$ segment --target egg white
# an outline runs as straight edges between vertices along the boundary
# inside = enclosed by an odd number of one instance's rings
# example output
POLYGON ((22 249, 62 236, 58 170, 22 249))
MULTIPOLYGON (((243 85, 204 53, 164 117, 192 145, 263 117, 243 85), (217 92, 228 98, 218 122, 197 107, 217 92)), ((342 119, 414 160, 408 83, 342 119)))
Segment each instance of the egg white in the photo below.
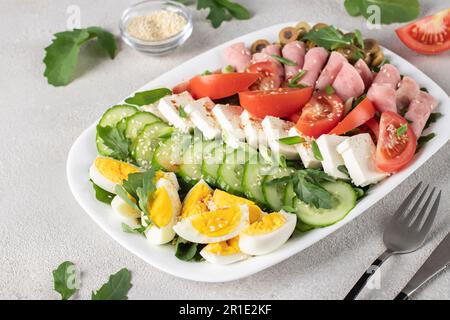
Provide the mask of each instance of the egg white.
POLYGON ((141 212, 132 207, 121 198, 119 196, 115 196, 111 202, 111 206, 117 217, 123 222, 127 224, 131 227, 139 227, 139 224, 137 223, 137 219, 139 219, 141 215, 141 212))
POLYGON ((296 226, 297 216, 294 214, 288 213, 282 210, 279 213, 283 215, 286 219, 286 223, 279 228, 275 230, 271 231, 267 233, 256 235, 249 235, 245 233, 241 233, 239 236, 239 247, 241 250, 243 252, 250 255, 262 255, 267 254, 279 248, 287 241, 294 231, 296 226))
POLYGON ((181 237, 191 242, 204 244, 207 243, 212 243, 224 241, 228 240, 238 235, 244 228, 248 226, 249 222, 249 211, 247 205, 240 205, 241 213, 241 219, 237 227, 229 233, 225 235, 216 237, 209 237, 201 233, 192 226, 192 221, 196 216, 189 217, 185 219, 178 222, 173 228, 176 233, 181 237))
POLYGON ((246 259, 250 256, 246 254, 241 252, 233 254, 227 255, 222 255, 213 253, 209 251, 205 247, 200 251, 200 255, 207 261, 214 264, 218 264, 222 265, 231 264, 246 259))

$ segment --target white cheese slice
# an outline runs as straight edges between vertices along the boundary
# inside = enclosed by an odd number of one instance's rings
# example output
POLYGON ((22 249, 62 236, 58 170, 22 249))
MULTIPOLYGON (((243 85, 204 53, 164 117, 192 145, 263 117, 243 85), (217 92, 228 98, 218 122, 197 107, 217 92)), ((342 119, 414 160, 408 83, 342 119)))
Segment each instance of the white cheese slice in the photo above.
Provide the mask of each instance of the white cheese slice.
POLYGON ((275 117, 270 116, 266 116, 262 122, 263 131, 266 136, 268 144, 271 149, 274 153, 284 155, 286 159, 293 160, 298 159, 299 155, 294 145, 288 145, 280 143, 279 139, 289 136, 289 131, 294 125, 294 123, 275 117))
POLYGON ((192 103, 195 101, 189 93, 186 91, 180 94, 177 94, 164 97, 159 101, 158 106, 158 111, 162 114, 164 119, 171 124, 177 128, 184 132, 188 132, 189 130, 194 128, 194 125, 189 118, 182 114, 179 109, 183 108, 184 109, 187 105, 192 103))
POLYGON ((206 97, 197 100, 185 106, 185 111, 189 114, 189 118, 192 122, 202 133, 204 137, 208 140, 212 140, 221 136, 221 131, 219 126, 215 120, 211 112, 212 109, 215 105, 213 101, 210 98, 206 97))
POLYGON ((267 139, 262 127, 262 119, 256 117, 250 114, 248 111, 244 110, 240 116, 246 140, 249 145, 257 150, 261 146, 267 146, 267 139))
POLYGON ((343 159, 341 155, 337 151, 337 146, 349 138, 347 137, 334 135, 330 135, 322 134, 316 141, 318 147, 320 151, 323 158, 322 165, 325 172, 332 177, 338 179, 349 179, 348 175, 347 175, 339 170, 338 167, 345 164, 343 159))
POLYGON ((243 110, 241 106, 223 105, 219 104, 212 109, 212 113, 216 121, 222 129, 222 135, 226 143, 231 147, 237 149, 241 144, 241 142, 245 140, 245 134, 242 127, 240 119, 240 115, 242 114, 243 110))
MULTIPOLYGON (((305 141, 294 145, 300 157, 305 168, 314 169, 320 168, 322 166, 321 161, 316 159, 312 150, 311 144, 311 140, 309 138, 303 137, 302 137, 305 141)), ((292 127, 289 131, 289 136, 301 136, 295 127, 292 127)))
POLYGON ((365 134, 360 134, 350 137, 337 146, 337 151, 343 158, 345 165, 354 184, 362 187, 376 183, 388 176, 389 175, 377 169, 375 165, 375 158, 376 148, 369 133, 363 133, 365 134))

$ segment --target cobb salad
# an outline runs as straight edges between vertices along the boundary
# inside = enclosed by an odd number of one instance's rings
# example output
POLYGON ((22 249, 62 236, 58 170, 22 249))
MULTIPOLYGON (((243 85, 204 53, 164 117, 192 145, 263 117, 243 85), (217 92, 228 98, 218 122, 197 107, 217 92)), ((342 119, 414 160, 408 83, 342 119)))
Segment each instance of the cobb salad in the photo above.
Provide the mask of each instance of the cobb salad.
POLYGON ((301 21, 298 25, 280 30, 278 43, 272 43, 262 38, 249 46, 237 42, 224 51, 225 64, 217 70, 204 72, 171 88, 160 88, 138 93, 106 111, 97 125, 96 145, 99 154, 88 171, 97 199, 111 205, 116 217, 120 218, 123 231, 144 235, 152 245, 172 244, 179 259, 190 261, 204 260, 218 264, 229 264, 254 256, 267 254, 281 247, 293 234, 331 225, 343 219, 368 191, 370 187, 407 166, 423 143, 432 138, 433 134, 422 136, 422 131, 441 116, 433 111, 439 102, 409 76, 400 74, 399 70, 388 62, 376 39, 363 39, 360 32, 345 33, 334 27, 321 23, 313 26, 301 21))

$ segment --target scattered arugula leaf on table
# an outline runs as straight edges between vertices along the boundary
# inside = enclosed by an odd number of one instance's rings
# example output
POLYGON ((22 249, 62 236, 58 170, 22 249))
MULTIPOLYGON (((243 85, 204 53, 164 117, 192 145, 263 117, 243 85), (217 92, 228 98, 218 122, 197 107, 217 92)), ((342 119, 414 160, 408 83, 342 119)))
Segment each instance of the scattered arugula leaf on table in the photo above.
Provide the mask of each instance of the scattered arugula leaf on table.
POLYGON ((140 92, 135 93, 135 95, 126 99, 125 102, 132 105, 141 106, 152 104, 158 101, 162 98, 173 93, 172 92, 171 90, 167 88, 159 88, 157 89, 156 89, 140 92))
POLYGON ((57 269, 53 270, 54 290, 58 292, 61 296, 61 300, 67 300, 75 294, 78 289, 76 285, 77 281, 75 269, 75 264, 69 261, 65 261, 58 266, 57 269))
POLYGON ((69 31, 60 32, 55 34, 51 44, 45 48, 46 54, 43 61, 46 66, 44 75, 47 79, 49 84, 56 86, 63 86, 68 84, 72 79, 78 61, 80 50, 83 44, 93 39, 97 39, 99 46, 106 51, 111 59, 114 59, 117 51, 117 46, 113 35, 107 31, 99 27, 90 27, 83 29, 76 29, 69 31))
POLYGON ((91 297, 92 300, 127 300, 128 298, 127 296, 128 292, 132 286, 131 281, 131 274, 129 270, 124 268, 116 273, 110 276, 108 282, 102 285, 100 289, 92 292, 91 297))
POLYGON ((375 19, 370 19, 375 13, 374 8, 378 8, 380 13, 380 19, 379 23, 384 24, 389 24, 399 22, 407 22, 415 19, 419 16, 420 10, 420 5, 418 0, 344 0, 344 6, 348 14, 354 17, 362 15, 372 23, 376 23, 375 19))
POLYGON ((106 204, 111 204, 112 201, 115 195, 101 188, 97 185, 91 180, 90 181, 92 184, 95 191, 95 195, 97 200, 106 204))
POLYGON ((245 20, 250 19, 251 15, 249 11, 243 6, 236 2, 228 0, 197 0, 197 9, 200 10, 204 9, 209 10, 209 15, 208 13, 207 19, 211 21, 211 23, 214 28, 218 28, 225 21, 229 21, 233 18, 240 20, 245 20))

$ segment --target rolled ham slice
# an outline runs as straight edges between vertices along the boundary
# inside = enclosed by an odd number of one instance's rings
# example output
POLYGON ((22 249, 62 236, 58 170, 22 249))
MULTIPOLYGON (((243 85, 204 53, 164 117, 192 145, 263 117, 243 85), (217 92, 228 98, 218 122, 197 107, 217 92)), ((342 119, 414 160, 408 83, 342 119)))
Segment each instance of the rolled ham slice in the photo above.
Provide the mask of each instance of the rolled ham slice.
POLYGON ((240 42, 230 46, 230 47, 226 48, 225 53, 225 59, 227 63, 235 68, 239 72, 243 72, 250 65, 252 57, 250 50, 246 48, 244 42, 240 42))
POLYGON ((285 72, 285 76, 286 80, 289 80, 297 75, 302 69, 304 64, 305 54, 305 43, 297 41, 293 41, 285 45, 282 50, 282 56, 287 59, 291 60, 297 64, 296 66, 290 66, 286 65, 284 66, 285 72))
POLYGON ((347 62, 343 64, 343 65, 332 85, 335 90, 337 95, 344 101, 346 101, 351 98, 356 98, 363 94, 365 90, 365 86, 363 81, 361 77, 355 68, 347 62))
POLYGON ((415 134, 417 138, 419 138, 431 113, 438 105, 438 101, 434 97, 427 93, 419 90, 419 92, 413 99, 410 104, 407 112, 405 115, 405 119, 411 121, 410 126, 415 134))
POLYGON ((266 54, 270 56, 273 55, 281 56, 281 46, 277 44, 271 44, 273 45, 269 45, 264 48, 263 48, 261 52, 266 54))
POLYGON ((374 84, 385 84, 390 86, 394 89, 397 89, 397 86, 400 81, 400 74, 397 68, 394 66, 390 64, 387 64, 383 65, 373 81, 374 84))
POLYGON ((374 83, 372 85, 367 93, 367 97, 374 105, 378 111, 382 112, 389 111, 397 113, 396 98, 396 91, 390 85, 384 84, 380 84, 374 83))
POLYGON ((316 88, 320 90, 324 90, 327 86, 327 85, 331 85, 334 81, 337 75, 341 69, 344 63, 347 63, 347 59, 341 54, 335 51, 333 51, 330 56, 326 65, 322 71, 316 83, 316 88))
POLYGON ((361 77, 365 85, 365 89, 368 90, 370 87, 373 81, 374 76, 372 72, 364 60, 360 59, 356 62, 355 67, 356 71, 357 70, 361 77))
POLYGON ((328 51, 321 47, 314 47, 307 52, 305 56, 305 60, 303 68, 306 72, 300 81, 300 84, 310 86, 314 88, 319 75, 327 60, 328 56, 328 51))
POLYGON ((400 82, 399 87, 396 92, 396 101, 397 107, 399 111, 404 109, 404 108, 408 107, 412 100, 419 94, 420 90, 420 88, 416 81, 412 78, 408 76, 405 76, 400 82))

